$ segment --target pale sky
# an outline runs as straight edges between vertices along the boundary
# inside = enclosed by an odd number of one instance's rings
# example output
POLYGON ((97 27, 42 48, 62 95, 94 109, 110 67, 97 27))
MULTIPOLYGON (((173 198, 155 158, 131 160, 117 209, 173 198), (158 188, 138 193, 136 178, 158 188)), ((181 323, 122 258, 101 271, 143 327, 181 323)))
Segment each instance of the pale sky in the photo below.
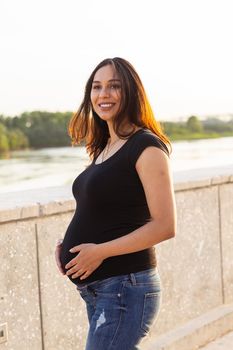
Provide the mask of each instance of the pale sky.
POLYGON ((164 119, 171 120, 175 118, 193 115, 202 116, 214 114, 224 114, 233 113, 233 23, 232 19, 233 7, 232 0, 99 0, 0 0, 0 114, 9 115, 19 114, 25 111, 39 110, 58 111, 76 110, 82 98, 85 84, 91 72, 102 59, 109 57, 120 56, 130 61, 138 72, 144 84, 156 116, 160 120, 164 119))

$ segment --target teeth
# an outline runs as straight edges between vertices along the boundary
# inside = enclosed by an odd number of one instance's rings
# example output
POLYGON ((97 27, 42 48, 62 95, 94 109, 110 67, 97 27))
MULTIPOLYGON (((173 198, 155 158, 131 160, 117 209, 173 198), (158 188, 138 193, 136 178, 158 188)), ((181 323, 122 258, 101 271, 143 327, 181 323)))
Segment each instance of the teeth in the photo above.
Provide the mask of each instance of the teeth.
POLYGON ((110 103, 104 103, 99 105, 101 106, 99 107, 110 107, 114 104, 110 103))

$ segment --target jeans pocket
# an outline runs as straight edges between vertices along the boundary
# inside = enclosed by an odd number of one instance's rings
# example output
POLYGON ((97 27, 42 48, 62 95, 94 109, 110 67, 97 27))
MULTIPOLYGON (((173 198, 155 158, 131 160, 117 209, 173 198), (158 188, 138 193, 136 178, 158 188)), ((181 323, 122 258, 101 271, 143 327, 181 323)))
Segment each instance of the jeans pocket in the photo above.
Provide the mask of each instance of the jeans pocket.
POLYGON ((145 293, 144 298, 143 312, 142 317, 141 326, 142 330, 148 333, 151 326, 155 320, 158 314, 160 303, 160 297, 161 293, 162 292, 158 291, 157 292, 153 292, 145 293))

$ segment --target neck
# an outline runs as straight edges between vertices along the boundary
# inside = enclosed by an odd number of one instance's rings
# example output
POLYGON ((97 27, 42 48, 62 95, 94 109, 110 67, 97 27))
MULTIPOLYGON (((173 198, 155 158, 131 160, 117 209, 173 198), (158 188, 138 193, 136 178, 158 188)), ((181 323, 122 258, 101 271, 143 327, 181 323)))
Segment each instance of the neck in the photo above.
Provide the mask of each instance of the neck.
MULTIPOLYGON (((110 144, 111 144, 118 140, 119 138, 117 134, 115 132, 113 128, 113 126, 112 122, 107 122, 110 136, 110 144)), ((120 130, 121 131, 125 132, 132 131, 134 128, 135 130, 135 131, 139 128, 135 126, 135 125, 127 123, 127 124, 125 123, 120 130)))

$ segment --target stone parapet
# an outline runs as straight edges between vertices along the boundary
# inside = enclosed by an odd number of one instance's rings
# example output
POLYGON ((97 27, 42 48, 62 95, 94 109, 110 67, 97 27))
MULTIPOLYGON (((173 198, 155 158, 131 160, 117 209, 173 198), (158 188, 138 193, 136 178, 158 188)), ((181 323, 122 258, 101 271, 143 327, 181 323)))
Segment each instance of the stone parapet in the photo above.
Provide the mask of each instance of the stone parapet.
MULTIPOLYGON (((213 340, 214 340, 231 331, 232 331, 233 317, 233 304, 228 305, 222 305, 198 317, 187 322, 183 325, 179 327, 175 328, 168 332, 147 342, 142 350, 194 350, 201 348, 213 340)), ((225 350, 231 350, 229 347, 225 350)))
MULTIPOLYGON (((63 350, 83 349, 87 330, 87 320, 84 304, 78 295, 74 285, 65 277, 59 274, 54 259, 54 247, 57 239, 63 237, 74 212, 75 206, 70 187, 56 187, 0 195, 0 253, 1 257, 0 272, 0 324, 7 324, 8 332, 8 341, 0 343, 0 350, 20 350, 24 349, 63 350)), ((161 243, 156 246, 159 270, 163 286, 163 302, 159 316, 145 345, 180 327, 184 327, 189 322, 227 304, 233 303, 233 261, 232 257, 233 243, 233 171, 221 174, 221 171, 210 174, 205 171, 198 173, 194 171, 175 174, 174 181, 178 220, 178 230, 175 238, 161 243)))

